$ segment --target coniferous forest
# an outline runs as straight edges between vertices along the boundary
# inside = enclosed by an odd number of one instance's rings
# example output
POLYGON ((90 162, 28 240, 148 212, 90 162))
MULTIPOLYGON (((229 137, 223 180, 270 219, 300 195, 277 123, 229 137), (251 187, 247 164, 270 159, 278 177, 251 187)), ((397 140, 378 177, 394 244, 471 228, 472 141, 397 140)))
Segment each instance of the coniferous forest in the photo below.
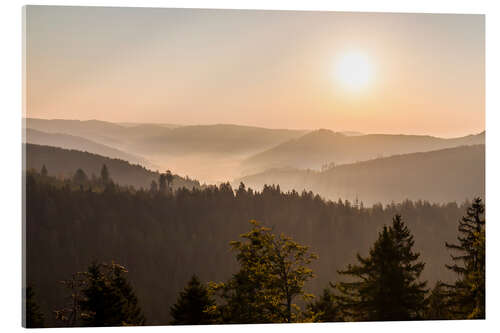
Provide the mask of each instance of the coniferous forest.
POLYGON ((201 188, 172 188, 172 174, 164 173, 148 190, 121 186, 113 181, 113 172, 103 165, 99 176, 90 178, 79 168, 71 178, 52 178, 44 164, 39 171, 32 169, 26 175, 26 247, 27 289, 25 294, 27 327, 191 324, 364 321, 384 320, 468 319, 485 317, 484 245, 485 241, 484 205, 481 198, 461 203, 434 204, 424 201, 410 201, 365 207, 359 202, 327 201, 311 192, 282 192, 278 186, 265 186, 262 191, 255 191, 242 184, 234 190, 229 183, 201 188))
POLYGON ((485 14, 349 12, 297 10, 161 8, 26 5, 23 9, 22 209, 23 213, 23 327, 81 327, 418 321, 486 319, 485 248, 486 241, 485 14))

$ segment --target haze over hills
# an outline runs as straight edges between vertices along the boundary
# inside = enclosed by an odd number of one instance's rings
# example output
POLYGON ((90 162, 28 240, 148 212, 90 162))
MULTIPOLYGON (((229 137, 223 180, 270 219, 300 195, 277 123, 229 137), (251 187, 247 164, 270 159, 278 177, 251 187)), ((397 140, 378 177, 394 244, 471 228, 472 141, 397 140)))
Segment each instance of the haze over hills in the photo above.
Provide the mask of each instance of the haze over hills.
POLYGON ((281 168, 286 167, 319 169, 324 163, 344 164, 367 160, 379 157, 435 150, 465 145, 484 144, 485 140, 485 132, 475 135, 470 135, 458 138, 447 139, 429 136, 407 135, 369 134, 365 135, 349 136, 329 130, 321 129, 306 134, 299 138, 290 140, 266 151, 258 153, 244 161, 246 172, 259 172, 271 168, 281 168))
POLYGON ((484 144, 484 133, 451 139, 420 135, 365 134, 353 131, 337 132, 323 129, 313 131, 263 128, 248 126, 225 124, 206 125, 138 124, 129 123, 121 124, 95 120, 84 121, 57 119, 53 120, 26 118, 26 127, 37 131, 39 141, 33 140, 29 142, 88 151, 111 157, 115 157, 139 163, 151 168, 164 170, 169 169, 178 174, 187 175, 206 183, 219 183, 276 168, 320 169, 323 165, 333 163, 337 165, 368 160, 378 157, 428 151, 473 144, 484 144), (53 137, 49 140, 48 135, 65 135, 80 136, 79 142, 53 137), (142 156, 146 161, 141 161, 133 156, 142 156), (42 140, 40 131, 47 132, 42 140), (96 147, 97 143, 108 147, 96 147), (81 140, 88 140, 94 143, 85 142, 81 140))
POLYGON ((140 164, 144 166, 149 166, 149 162, 142 158, 99 143, 80 137, 67 134, 53 133, 47 133, 29 128, 26 131, 26 135, 25 142, 45 146, 51 146, 82 151, 96 154, 112 158, 115 158, 125 160, 133 164, 140 164))
POLYGON ((454 201, 461 202, 467 198, 471 199, 475 196, 485 197, 485 145, 471 145, 420 153, 414 153, 375 159, 367 161, 337 166, 322 172, 289 168, 274 169, 250 176, 244 177, 234 182, 234 186, 240 182, 255 189, 260 190, 264 184, 279 184, 283 191, 295 189, 296 191, 309 190, 320 195, 325 198, 335 200, 339 198, 353 200, 357 197, 366 204, 398 202, 406 199, 417 200, 426 200, 443 203, 454 201))
MULTIPOLYGON (((159 173, 151 171, 139 165, 133 165, 126 161, 118 159, 114 159, 86 152, 32 144, 26 144, 26 167, 28 170, 33 169, 40 171, 43 165, 47 166, 48 175, 67 178, 73 176, 78 168, 82 168, 89 178, 93 175, 98 177, 103 164, 106 164, 112 178, 116 183, 126 186, 133 186, 137 189, 141 188, 149 189, 152 181, 158 182, 159 177, 159 173)), ((171 186, 175 189, 185 187, 189 189, 201 187, 199 182, 175 175, 171 186)))
POLYGON ((254 153, 258 151, 270 148, 278 144, 302 135, 307 132, 303 130, 271 129, 227 124, 181 126, 160 124, 133 124, 121 125, 113 123, 95 120, 86 121, 54 119, 49 120, 43 119, 26 118, 26 127, 50 133, 61 133, 80 136, 95 141, 128 148, 129 151, 144 154, 150 153, 155 154, 161 153, 175 155, 183 155, 196 153, 243 154, 250 152, 254 153))
POLYGON ((96 120, 85 121, 56 119, 52 120, 27 118, 26 127, 49 133, 61 133, 75 135, 133 154, 144 156, 151 164, 163 169, 169 168, 175 172, 190 176, 211 183, 228 180, 240 176, 240 162, 251 155, 296 137, 303 135, 307 131, 299 130, 290 130, 270 129, 246 126, 217 124, 217 125, 182 126, 176 127, 163 124, 132 124, 122 125, 96 120))
POLYGON ((183 125, 164 123, 145 123, 127 122, 119 122, 118 125, 126 127, 133 127, 141 125, 148 125, 159 126, 167 128, 173 128, 180 127, 183 125))

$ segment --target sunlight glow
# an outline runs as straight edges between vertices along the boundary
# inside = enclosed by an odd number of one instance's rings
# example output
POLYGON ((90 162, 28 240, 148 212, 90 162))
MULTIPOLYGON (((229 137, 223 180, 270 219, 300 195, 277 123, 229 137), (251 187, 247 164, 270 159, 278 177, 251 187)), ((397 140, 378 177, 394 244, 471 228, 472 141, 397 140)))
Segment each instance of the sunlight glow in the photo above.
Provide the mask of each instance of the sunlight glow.
POLYGON ((351 90, 358 90, 364 87, 373 80, 374 73, 374 69, 370 60, 365 54, 358 52, 350 52, 342 55, 338 60, 336 64, 335 73, 336 78, 340 81, 341 85, 351 90))

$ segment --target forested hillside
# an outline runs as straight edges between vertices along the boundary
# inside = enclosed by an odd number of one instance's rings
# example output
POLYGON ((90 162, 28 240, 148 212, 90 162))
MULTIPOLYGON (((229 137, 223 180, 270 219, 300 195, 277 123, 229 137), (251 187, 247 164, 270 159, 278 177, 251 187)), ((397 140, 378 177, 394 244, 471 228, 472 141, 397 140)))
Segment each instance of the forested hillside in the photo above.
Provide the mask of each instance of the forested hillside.
POLYGON ((259 189, 266 184, 278 184, 286 191, 294 189, 298 191, 310 190, 328 199, 347 198, 354 202, 356 197, 365 204, 370 205, 377 202, 387 203, 409 199, 415 200, 424 199, 433 202, 440 202, 461 201, 467 198, 472 199, 474 195, 484 196, 485 190, 485 145, 474 145, 427 152, 399 155, 362 162, 337 166, 331 166, 322 172, 289 168, 273 169, 237 180, 235 184, 241 181, 250 186, 259 189))
MULTIPOLYGON (((140 165, 135 165, 123 160, 110 158, 86 152, 32 144, 26 144, 26 166, 27 170, 33 169, 40 170, 45 165, 49 175, 61 178, 69 178, 73 177, 76 171, 81 168, 89 179, 99 176, 102 166, 105 164, 110 171, 114 181, 121 185, 132 186, 136 188, 150 188, 152 181, 158 182, 160 174, 149 170, 140 165)), ((174 175, 174 177, 172 185, 174 189, 182 187, 192 188, 200 186, 199 182, 174 175)))
MULTIPOLYGON (((449 260, 449 254, 444 248, 444 242, 456 238, 457 221, 465 212, 464 204, 449 203, 441 206, 424 201, 407 201, 386 206, 378 205, 368 208, 359 207, 348 202, 327 202, 312 193, 281 192, 279 188, 266 186, 262 192, 256 192, 243 186, 235 191, 227 184, 203 189, 181 189, 172 194, 155 191, 133 191, 114 186, 108 187, 103 191, 94 191, 90 188, 74 186, 51 177, 31 172, 27 175, 26 192, 27 270, 28 284, 36 289, 40 306, 49 325, 56 324, 51 311, 66 305, 68 293, 58 281, 66 279, 74 272, 85 270, 93 260, 110 262, 114 260, 126 266, 148 324, 164 324, 170 320, 169 307, 174 304, 177 294, 194 273, 203 281, 221 281, 229 278, 237 267, 235 259, 229 251, 229 242, 248 230, 248 220, 255 219, 273 228, 273 232, 287 234, 319 255, 319 259, 310 264, 315 276, 305 288, 317 294, 338 276, 336 271, 353 261, 357 252, 366 253, 384 224, 389 224, 396 213, 401 214, 415 236, 415 248, 422 253, 421 259, 426 263, 422 276, 432 283, 437 280, 450 281, 455 277, 444 266, 449 260)), ((109 168, 113 179, 113 163, 109 168)))

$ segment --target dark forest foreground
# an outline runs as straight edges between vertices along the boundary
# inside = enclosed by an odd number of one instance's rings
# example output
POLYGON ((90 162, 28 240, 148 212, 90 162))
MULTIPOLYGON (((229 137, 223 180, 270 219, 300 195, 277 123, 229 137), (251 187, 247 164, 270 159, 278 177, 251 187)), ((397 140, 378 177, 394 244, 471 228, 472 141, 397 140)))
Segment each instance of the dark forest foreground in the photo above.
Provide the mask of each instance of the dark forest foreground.
POLYGON ((194 309, 198 323, 227 323, 368 320, 388 320, 484 318, 484 207, 480 201, 439 205, 422 201, 364 207, 359 203, 325 201, 312 193, 283 192, 277 187, 266 186, 262 192, 256 192, 242 185, 235 191, 227 184, 199 189, 171 191, 167 179, 159 180, 160 186, 147 191, 121 187, 113 183, 109 174, 92 180, 82 176, 63 181, 48 176, 46 172, 29 172, 26 181, 27 281, 30 288, 27 296, 28 319, 35 318, 31 326, 53 326, 156 325, 197 323, 189 319, 178 319, 179 313, 190 314, 182 308, 194 309), (87 319, 77 318, 72 322, 57 315, 72 301, 66 282, 78 272, 83 275, 83 285, 97 285, 93 291, 77 301, 87 319), (136 304, 129 310, 118 305, 112 322, 91 320, 100 313, 91 307, 92 298, 105 290, 117 297, 117 304, 136 304), (100 270, 115 264, 125 270, 114 275, 100 270), (291 275, 282 273, 282 268, 291 266, 295 277, 288 282, 291 275), (388 264, 388 279, 385 270, 379 271, 380 263, 388 264), (388 290, 386 285, 399 286, 397 292, 388 290), (193 295, 196 306, 184 299, 193 295), (398 310, 380 314, 380 308, 398 310), (257 314, 254 318, 242 315, 250 312, 257 314), (259 220, 249 229, 249 220, 259 220), (457 244, 457 224, 463 215, 459 228, 457 244), (287 254, 281 260, 276 253, 287 254), (252 290, 263 291, 256 295, 252 290))

